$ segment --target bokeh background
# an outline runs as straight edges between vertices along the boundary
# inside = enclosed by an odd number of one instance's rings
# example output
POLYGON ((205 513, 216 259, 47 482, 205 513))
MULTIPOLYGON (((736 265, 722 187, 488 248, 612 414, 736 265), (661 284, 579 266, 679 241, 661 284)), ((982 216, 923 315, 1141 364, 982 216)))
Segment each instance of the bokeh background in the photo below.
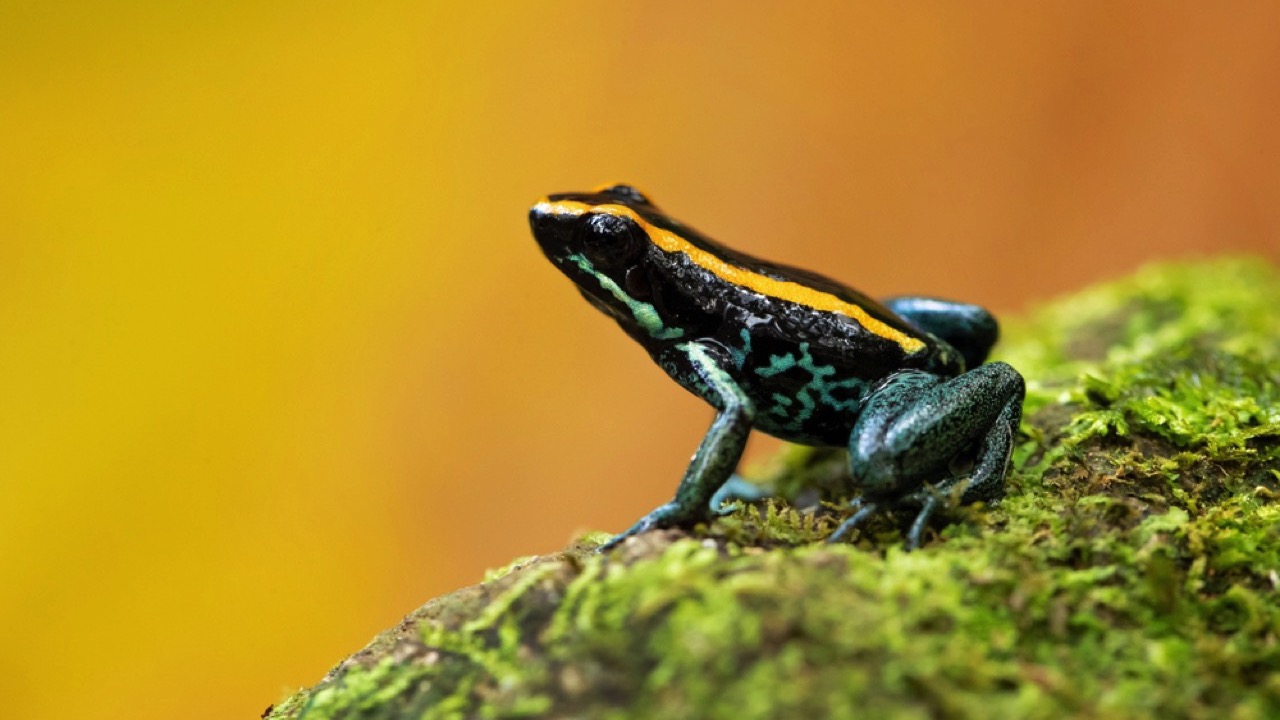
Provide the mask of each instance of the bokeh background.
POLYGON ((0 696, 5 718, 252 718, 290 689, 316 681, 331 665, 431 596, 471 583, 514 556, 556 550, 582 529, 620 529, 669 496, 711 413, 675 386, 540 257, 526 227, 525 209, 542 194, 628 179, 676 215, 746 251, 828 272, 873 294, 928 292, 984 303, 1007 315, 1151 260, 1235 251, 1280 256, 1280 13, 1274 3, 848 3, 21 2, 0 0, 0 696))

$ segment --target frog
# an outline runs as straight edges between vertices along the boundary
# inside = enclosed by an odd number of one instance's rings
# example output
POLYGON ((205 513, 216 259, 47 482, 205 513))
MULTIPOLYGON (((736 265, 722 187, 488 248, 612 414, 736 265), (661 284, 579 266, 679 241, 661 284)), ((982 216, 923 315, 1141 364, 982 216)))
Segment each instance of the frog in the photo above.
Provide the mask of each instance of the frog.
POLYGON ((609 183, 588 192, 553 193, 537 201, 528 212, 532 233, 543 254, 594 308, 617 323, 672 380, 713 407, 715 416, 670 499, 600 546, 602 552, 650 530, 694 526, 719 512, 714 506, 742 482, 735 472, 752 429, 801 445, 848 448, 849 514, 827 538, 841 543, 874 513, 915 511, 903 544, 907 550, 919 548, 930 519, 957 496, 959 503, 998 502, 1004 495, 1006 473, 1022 415, 1026 383, 1019 372, 1003 361, 985 362, 1000 333, 997 319, 982 306, 923 295, 898 296, 879 301, 820 273, 767 261, 723 245, 660 210, 646 194, 626 183, 609 183))

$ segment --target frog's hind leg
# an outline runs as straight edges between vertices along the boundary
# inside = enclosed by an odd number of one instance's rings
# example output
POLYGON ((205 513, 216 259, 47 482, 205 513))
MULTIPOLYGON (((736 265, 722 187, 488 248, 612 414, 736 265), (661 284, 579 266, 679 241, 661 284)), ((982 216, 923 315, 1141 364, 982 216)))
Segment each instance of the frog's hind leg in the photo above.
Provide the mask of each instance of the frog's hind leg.
POLYGON ((965 359, 966 368, 977 368, 986 358, 999 336, 998 322, 990 312, 981 306, 928 297, 905 296, 890 298, 884 301, 888 308, 915 326, 943 340, 958 350, 965 359))
POLYGON ((1025 389, 1022 377, 1011 366, 996 361, 949 380, 919 371, 906 371, 891 376, 870 392, 850 438, 850 467, 854 483, 869 501, 890 504, 913 504, 921 508, 907 539, 907 547, 918 546, 923 529, 938 506, 939 492, 944 492, 965 478, 952 475, 949 464, 976 443, 979 449, 961 501, 994 500, 1003 494, 1005 471, 1020 417, 1025 389))

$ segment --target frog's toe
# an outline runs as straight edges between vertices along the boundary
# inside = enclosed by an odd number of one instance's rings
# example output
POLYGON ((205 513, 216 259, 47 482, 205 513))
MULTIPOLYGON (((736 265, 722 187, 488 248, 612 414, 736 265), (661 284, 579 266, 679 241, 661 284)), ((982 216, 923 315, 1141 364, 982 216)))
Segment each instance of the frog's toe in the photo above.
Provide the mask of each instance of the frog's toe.
POLYGON ((866 518, 879 509, 878 504, 873 502, 863 503, 861 499, 855 499, 850 505, 856 510, 850 517, 843 521, 827 539, 828 543, 839 543, 866 518))
POLYGON ((632 535, 628 532, 624 532, 616 535, 604 543, 595 548, 595 553, 606 553, 619 545, 629 537, 632 535))
POLYGON ((904 547, 908 550, 914 550, 920 547, 923 531, 938 505, 940 501, 938 494, 931 493, 923 498, 921 509, 914 520, 908 533, 904 547))
POLYGON ((682 509, 677 503, 671 502, 660 506, 643 517, 630 528, 615 536, 605 543, 597 548, 597 552, 606 552, 616 547, 630 537, 653 530, 671 527, 681 524, 685 519, 681 511, 682 509))
POLYGON ((710 502, 710 510, 713 515, 728 515, 731 511, 730 504, 735 501, 750 503, 774 496, 773 492, 755 484, 735 474, 718 489, 710 502))

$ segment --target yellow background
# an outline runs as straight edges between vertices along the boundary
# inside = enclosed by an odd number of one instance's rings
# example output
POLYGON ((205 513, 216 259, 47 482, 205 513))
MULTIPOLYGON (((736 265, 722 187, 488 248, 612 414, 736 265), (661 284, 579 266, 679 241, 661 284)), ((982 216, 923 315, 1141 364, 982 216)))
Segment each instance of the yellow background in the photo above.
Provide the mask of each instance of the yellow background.
POLYGON ((2 2, 0 8, 0 697, 6 718, 252 718, 289 688, 314 682, 335 662, 430 596, 464 585, 512 556, 554 550, 581 529, 620 529, 669 495, 710 414, 678 389, 540 257, 526 227, 525 210, 541 194, 632 180, 674 214, 741 249, 833 274, 871 293, 928 292, 982 302, 1005 314, 1152 259, 1237 249, 1280 256, 1280 14, 1268 4, 1102 3, 625 3, 2 2))

